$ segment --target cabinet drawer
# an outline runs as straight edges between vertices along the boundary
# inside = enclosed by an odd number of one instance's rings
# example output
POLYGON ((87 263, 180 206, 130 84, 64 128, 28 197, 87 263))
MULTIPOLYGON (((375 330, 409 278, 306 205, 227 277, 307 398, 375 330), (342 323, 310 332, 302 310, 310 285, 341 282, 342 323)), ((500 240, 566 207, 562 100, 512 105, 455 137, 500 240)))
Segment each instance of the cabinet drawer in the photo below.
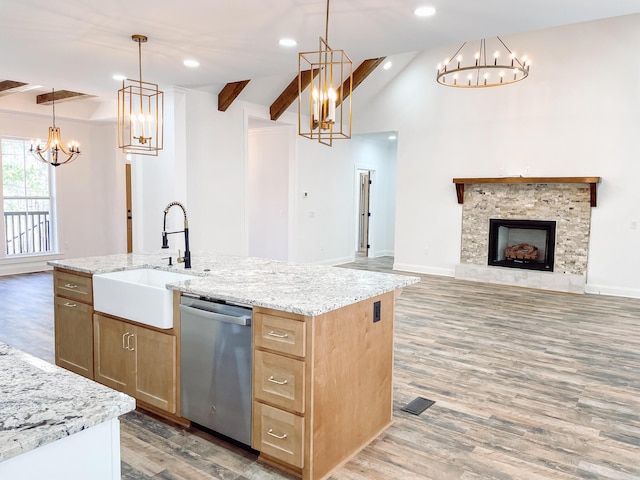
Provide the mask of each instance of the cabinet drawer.
POLYGON ((93 300, 92 287, 92 281, 91 277, 77 275, 65 272, 55 271, 54 274, 54 289, 55 295, 62 296, 71 299, 77 300, 85 303, 92 304, 93 300))
POLYGON ((305 363, 302 361, 262 351, 256 350, 254 356, 253 390, 255 398, 266 402, 301 414, 305 412, 305 363))
POLYGON ((260 313, 254 314, 254 340, 255 346, 293 355, 300 357, 304 357, 306 353, 306 322, 260 313))
POLYGON ((303 453, 304 439, 304 418, 254 401, 253 408, 253 448, 265 454, 290 465, 300 468, 304 468, 304 457, 303 453))

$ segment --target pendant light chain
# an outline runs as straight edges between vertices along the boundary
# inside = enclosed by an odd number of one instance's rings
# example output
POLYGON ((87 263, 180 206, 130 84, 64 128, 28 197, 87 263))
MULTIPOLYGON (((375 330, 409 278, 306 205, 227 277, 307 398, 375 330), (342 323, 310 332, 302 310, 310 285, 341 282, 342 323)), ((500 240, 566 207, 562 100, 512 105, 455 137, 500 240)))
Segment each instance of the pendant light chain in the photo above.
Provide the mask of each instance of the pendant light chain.
POLYGON ((52 91, 52 123, 55 130, 56 125, 55 120, 55 92, 53 88, 52 91))
POLYGON ((142 78, 142 71, 141 50, 141 45, 142 41, 141 39, 136 43, 138 43, 139 51, 139 80, 140 96, 139 94, 140 100, 140 112, 142 115, 143 109, 143 98, 142 91, 143 93, 142 78))
POLYGON ((325 40, 328 45, 329 41, 328 43, 329 16, 329 6, 330 0, 327 0, 326 18, 325 27, 325 40))

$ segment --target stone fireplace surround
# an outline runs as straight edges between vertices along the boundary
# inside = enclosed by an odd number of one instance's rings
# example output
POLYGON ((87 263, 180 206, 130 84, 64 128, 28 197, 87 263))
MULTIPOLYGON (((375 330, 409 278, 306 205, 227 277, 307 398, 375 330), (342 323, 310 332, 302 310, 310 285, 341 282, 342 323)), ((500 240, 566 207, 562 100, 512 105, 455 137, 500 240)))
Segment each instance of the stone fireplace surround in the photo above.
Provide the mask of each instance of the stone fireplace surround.
POLYGON ((460 263, 455 268, 455 277, 461 279, 575 293, 584 293, 586 281, 591 213, 591 207, 596 205, 595 185, 601 181, 599 177, 557 177, 541 178, 505 177, 489 179, 455 179, 459 203, 463 203, 460 263), (556 221, 555 267, 553 272, 529 270, 489 266, 487 261, 488 257, 489 223, 490 218, 556 221))

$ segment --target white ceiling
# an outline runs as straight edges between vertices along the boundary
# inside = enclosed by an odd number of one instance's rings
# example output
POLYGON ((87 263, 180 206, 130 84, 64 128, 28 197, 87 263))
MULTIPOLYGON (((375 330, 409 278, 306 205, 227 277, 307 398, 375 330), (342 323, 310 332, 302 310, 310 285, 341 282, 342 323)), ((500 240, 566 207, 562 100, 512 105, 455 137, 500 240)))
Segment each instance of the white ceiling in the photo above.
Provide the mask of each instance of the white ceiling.
MULTIPOLYGON (((143 79, 165 86, 206 87, 246 79, 284 75, 293 78, 297 71, 297 52, 317 49, 319 36, 324 36, 326 0, 2 0, 0 7, 0 80, 15 80, 51 88, 72 90, 113 99, 119 83, 112 79, 113 74, 121 73, 131 78, 138 78, 138 46, 130 38, 132 34, 145 34, 150 41, 142 46, 143 79), (296 38, 298 46, 288 49, 278 46, 278 40, 284 36, 296 38), (186 58, 196 58, 202 66, 189 70, 181 62, 186 58)), ((566 24, 640 12, 640 0, 331 0, 328 41, 333 48, 344 49, 354 61, 354 66, 364 59, 423 50, 438 46, 566 24), (419 5, 432 5, 438 13, 432 18, 417 18, 412 11, 419 5)), ((274 87, 275 92, 283 89, 288 82, 274 87)))

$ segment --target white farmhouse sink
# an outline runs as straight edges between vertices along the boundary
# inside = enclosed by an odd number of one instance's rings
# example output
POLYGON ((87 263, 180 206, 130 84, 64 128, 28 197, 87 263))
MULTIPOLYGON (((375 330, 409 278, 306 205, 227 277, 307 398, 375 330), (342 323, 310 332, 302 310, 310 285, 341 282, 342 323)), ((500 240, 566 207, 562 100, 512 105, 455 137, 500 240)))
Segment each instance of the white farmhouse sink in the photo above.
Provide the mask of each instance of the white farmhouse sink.
POLYGON ((174 272, 145 268, 102 274, 93 275, 93 288, 94 310, 162 329, 168 329, 173 327, 173 291, 166 288, 167 284, 195 278, 191 275, 174 272))

